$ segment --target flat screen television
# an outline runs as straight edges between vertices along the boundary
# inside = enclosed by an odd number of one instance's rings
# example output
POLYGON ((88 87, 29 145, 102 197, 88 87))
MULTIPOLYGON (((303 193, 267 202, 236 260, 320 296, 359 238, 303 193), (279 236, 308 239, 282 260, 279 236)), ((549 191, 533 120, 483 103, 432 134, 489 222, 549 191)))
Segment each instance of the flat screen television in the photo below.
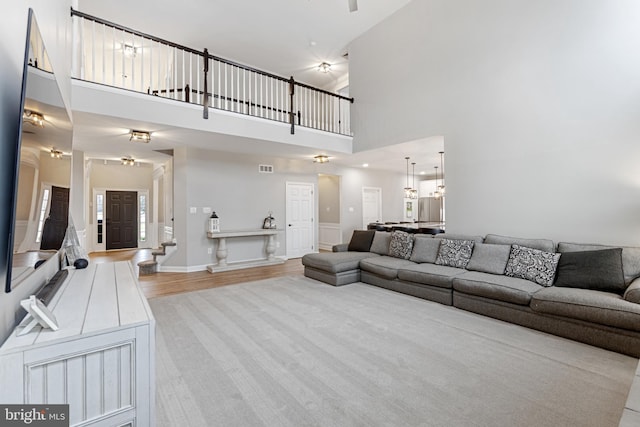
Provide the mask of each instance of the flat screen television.
POLYGON ((71 170, 72 125, 62 96, 58 79, 50 62, 33 10, 29 9, 23 68, 22 83, 19 108, 15 111, 14 128, 9 130, 15 134, 14 144, 5 144, 2 165, 3 182, 2 191, 3 216, 0 222, 0 241, 4 242, 0 251, 0 262, 5 262, 6 273, 5 292, 9 292, 27 278, 41 263, 57 257, 67 227, 71 170))

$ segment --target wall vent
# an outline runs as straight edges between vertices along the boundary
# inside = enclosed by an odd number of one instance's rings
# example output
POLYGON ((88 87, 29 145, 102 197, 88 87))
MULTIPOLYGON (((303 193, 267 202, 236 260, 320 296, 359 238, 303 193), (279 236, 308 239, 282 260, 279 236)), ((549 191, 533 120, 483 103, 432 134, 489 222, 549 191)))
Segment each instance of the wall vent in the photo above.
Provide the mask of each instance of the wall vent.
POLYGON ((259 164, 259 173, 273 173, 274 171, 274 166, 272 165, 265 165, 261 164, 260 166, 259 164))

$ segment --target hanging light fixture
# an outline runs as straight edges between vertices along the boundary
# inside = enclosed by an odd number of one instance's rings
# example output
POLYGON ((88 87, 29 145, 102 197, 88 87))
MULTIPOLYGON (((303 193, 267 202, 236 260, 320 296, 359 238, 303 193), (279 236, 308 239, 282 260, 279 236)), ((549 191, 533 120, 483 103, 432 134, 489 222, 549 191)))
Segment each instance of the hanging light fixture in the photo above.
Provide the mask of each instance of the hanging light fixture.
POLYGON ((318 155, 314 157, 314 163, 326 163, 329 161, 329 157, 325 155, 318 155))
POLYGON ((418 192, 416 188, 415 187, 415 162, 412 162, 412 188, 410 191, 410 199, 417 199, 418 197, 418 192))
POLYGON ((135 164, 135 159, 134 159, 130 157, 124 157, 121 159, 122 165, 134 166, 135 164))
POLYGON ((411 193, 412 189, 409 185, 409 161, 410 157, 405 157, 406 163, 406 186, 404 189, 404 197, 407 198, 411 198, 411 193))
POLYGON ((50 151, 50 154, 51 158, 55 158, 59 159, 62 158, 63 152, 54 148, 53 147, 50 151))
POLYGON ((440 151, 439 153, 441 158, 441 171, 442 179, 441 184, 438 188, 438 190, 441 196, 443 196, 445 195, 445 191, 444 172, 444 168, 443 159, 444 151, 440 151))
POLYGON ((439 198, 443 195, 440 192, 438 182, 438 166, 434 166, 436 175, 436 191, 434 192, 434 196, 435 198, 439 198))

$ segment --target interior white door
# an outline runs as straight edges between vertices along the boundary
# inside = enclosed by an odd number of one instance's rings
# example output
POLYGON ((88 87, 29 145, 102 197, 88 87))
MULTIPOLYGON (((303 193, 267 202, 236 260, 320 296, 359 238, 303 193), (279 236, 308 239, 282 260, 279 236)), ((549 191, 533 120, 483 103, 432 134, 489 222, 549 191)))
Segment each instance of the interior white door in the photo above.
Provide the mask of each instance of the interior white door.
POLYGON ((315 251, 314 247, 315 225, 314 217, 315 213, 315 205, 314 184, 310 183, 300 183, 286 182, 286 254, 287 258, 298 258, 308 253, 315 251))
POLYGON ((363 229, 366 229, 368 224, 375 222, 381 222, 382 218, 382 189, 375 187, 362 187, 363 201, 363 229))

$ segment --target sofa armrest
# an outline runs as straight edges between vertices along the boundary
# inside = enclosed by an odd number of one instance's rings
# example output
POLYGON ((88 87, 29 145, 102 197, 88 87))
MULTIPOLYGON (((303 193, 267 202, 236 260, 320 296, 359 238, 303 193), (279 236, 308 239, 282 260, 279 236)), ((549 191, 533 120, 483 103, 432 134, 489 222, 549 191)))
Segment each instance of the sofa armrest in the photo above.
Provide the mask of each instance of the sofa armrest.
POLYGON ((624 294, 624 299, 630 302, 640 304, 640 277, 635 279, 631 283, 627 288, 624 294))
POLYGON ((333 246, 332 249, 333 252, 347 252, 348 250, 348 243, 341 243, 343 244, 338 244, 333 246))

